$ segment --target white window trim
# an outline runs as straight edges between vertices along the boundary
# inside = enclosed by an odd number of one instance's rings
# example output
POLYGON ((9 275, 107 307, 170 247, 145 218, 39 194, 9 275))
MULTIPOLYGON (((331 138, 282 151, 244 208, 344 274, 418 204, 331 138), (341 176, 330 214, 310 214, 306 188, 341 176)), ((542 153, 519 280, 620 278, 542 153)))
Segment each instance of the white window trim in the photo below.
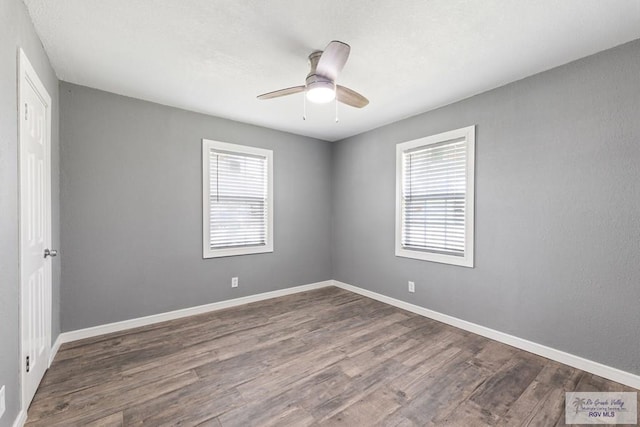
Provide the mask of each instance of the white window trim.
POLYGON ((203 258, 212 258, 254 254, 273 252, 274 248, 273 237, 273 199, 273 151, 249 146, 229 143, 212 140, 203 139, 202 144, 203 206, 203 228, 202 232, 203 242, 203 258), (212 250, 209 245, 208 232, 210 228, 209 203, 209 184, 210 178, 208 173, 209 167, 209 151, 213 149, 243 154, 262 156, 267 159, 267 216, 266 244, 261 246, 251 246, 247 247, 218 249, 212 250))
POLYGON ((474 268, 474 198, 475 188, 474 184, 475 168, 475 126, 470 126, 398 144, 396 148, 396 219, 395 242, 395 255, 397 256, 448 264, 474 268), (405 152, 420 147, 439 143, 458 138, 465 138, 467 146, 466 179, 466 189, 465 204, 466 208, 465 229, 465 240, 464 257, 407 249, 402 246, 402 231, 403 217, 402 202, 404 166, 403 157, 405 152))

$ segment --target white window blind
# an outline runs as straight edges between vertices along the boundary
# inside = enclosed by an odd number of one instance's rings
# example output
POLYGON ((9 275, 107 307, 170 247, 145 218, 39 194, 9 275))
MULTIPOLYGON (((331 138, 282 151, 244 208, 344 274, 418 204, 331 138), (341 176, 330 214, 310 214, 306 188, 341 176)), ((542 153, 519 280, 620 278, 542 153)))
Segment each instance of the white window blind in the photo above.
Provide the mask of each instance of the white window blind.
POLYGON ((473 206, 473 178, 473 132, 468 128, 406 143, 399 144, 399 209, 397 229, 397 255, 468 266, 472 263, 471 255, 473 238, 473 215, 469 213, 473 206))
POLYGON ((404 214, 402 241, 402 247, 460 256, 464 255, 465 224, 466 162, 466 145, 463 138, 436 144, 405 153, 404 160, 403 210, 404 214))
POLYGON ((202 155, 206 157, 203 171, 206 176, 206 197, 202 199, 205 205, 205 257, 225 256, 272 251, 271 234, 271 224, 270 167, 271 151, 211 141, 205 141, 206 148, 202 155))

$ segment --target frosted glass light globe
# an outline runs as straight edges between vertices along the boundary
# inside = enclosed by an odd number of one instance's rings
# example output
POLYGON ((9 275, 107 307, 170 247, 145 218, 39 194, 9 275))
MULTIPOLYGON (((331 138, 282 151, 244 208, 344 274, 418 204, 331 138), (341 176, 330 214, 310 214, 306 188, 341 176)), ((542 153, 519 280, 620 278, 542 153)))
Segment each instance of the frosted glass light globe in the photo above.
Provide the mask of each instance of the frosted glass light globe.
POLYGON ((313 103, 319 103, 317 104, 327 103, 335 99, 335 92, 333 84, 326 82, 316 82, 308 86, 306 93, 307 100, 313 103))

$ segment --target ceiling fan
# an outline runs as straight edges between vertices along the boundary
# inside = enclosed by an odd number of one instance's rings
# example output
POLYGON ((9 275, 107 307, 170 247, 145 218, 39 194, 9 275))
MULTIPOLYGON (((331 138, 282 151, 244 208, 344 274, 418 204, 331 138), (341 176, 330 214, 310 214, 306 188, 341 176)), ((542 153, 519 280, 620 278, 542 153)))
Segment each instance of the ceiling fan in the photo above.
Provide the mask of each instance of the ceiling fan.
POLYGON ((304 85, 282 89, 260 95, 256 98, 263 100, 270 99, 305 92, 306 100, 315 103, 327 103, 335 99, 340 102, 356 108, 363 108, 369 103, 368 99, 351 89, 336 84, 336 79, 347 61, 350 51, 350 45, 334 40, 328 44, 324 51, 314 51, 309 55, 310 71, 306 78, 304 85))

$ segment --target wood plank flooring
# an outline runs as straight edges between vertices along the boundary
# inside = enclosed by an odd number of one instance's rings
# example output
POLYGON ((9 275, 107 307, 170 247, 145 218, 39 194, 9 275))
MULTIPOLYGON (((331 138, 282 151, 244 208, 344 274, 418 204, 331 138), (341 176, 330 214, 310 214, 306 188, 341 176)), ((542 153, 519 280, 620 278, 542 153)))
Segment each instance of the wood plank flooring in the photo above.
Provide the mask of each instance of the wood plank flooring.
POLYGON ((240 426, 295 426, 318 425, 370 426, 444 425, 449 426, 564 426, 564 391, 633 391, 637 390, 337 288, 325 288, 66 344, 62 346, 45 377, 28 412, 28 426, 135 426, 139 425, 240 426))

